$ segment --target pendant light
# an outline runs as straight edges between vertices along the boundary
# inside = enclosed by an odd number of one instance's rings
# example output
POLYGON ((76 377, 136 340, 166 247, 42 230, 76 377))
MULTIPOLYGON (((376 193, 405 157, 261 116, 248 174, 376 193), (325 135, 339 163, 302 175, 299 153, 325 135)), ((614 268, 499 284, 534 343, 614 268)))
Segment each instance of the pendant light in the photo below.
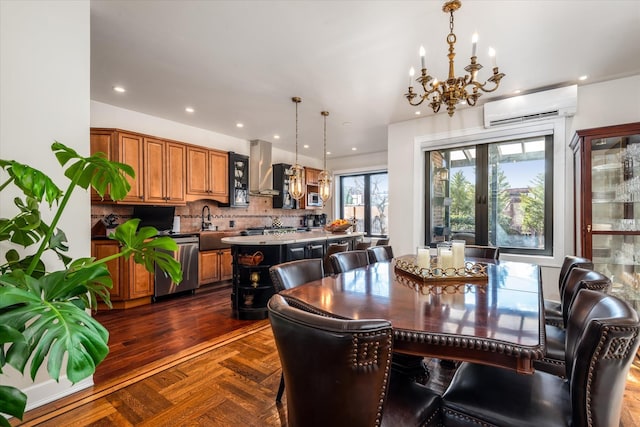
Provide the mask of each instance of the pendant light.
POLYGON ((289 180, 289 192, 292 198, 299 200, 303 198, 306 190, 305 171, 303 167, 298 164, 298 105, 301 101, 301 98, 297 97, 293 97, 292 100, 295 104, 296 118, 295 149, 296 148, 295 164, 291 167, 292 173, 289 180))
POLYGON ((326 158, 327 151, 326 142, 326 120, 329 113, 328 111, 322 111, 321 114, 324 118, 324 146, 323 150, 324 156, 324 165, 323 170, 319 173, 318 177, 319 195, 323 202, 323 206, 327 200, 331 198, 332 188, 332 179, 331 172, 327 171, 326 158))

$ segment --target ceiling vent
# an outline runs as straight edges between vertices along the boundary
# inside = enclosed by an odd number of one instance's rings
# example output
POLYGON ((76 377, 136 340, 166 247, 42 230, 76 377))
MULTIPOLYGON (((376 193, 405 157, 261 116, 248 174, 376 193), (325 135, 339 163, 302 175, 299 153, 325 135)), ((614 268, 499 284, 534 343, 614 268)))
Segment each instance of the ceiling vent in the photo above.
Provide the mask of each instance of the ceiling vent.
POLYGON ((513 97, 491 102, 484 103, 484 126, 487 128, 502 125, 526 122, 554 117, 572 116, 576 113, 577 105, 577 84, 556 89, 513 97))

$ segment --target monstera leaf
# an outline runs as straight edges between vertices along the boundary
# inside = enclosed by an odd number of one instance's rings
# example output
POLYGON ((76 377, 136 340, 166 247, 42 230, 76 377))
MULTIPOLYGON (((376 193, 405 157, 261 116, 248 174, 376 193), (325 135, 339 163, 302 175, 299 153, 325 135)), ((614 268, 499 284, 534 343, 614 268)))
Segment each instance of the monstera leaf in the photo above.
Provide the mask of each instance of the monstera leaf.
MULTIPOLYGON (((70 201, 74 189, 92 187, 103 198, 107 191, 113 200, 122 200, 130 189, 128 177, 135 177, 133 169, 125 164, 108 161, 102 153, 85 157, 56 141, 51 148, 69 180, 67 188, 63 191, 44 173, 27 165, 11 160, 0 159, 0 191, 12 185, 22 192, 22 196, 13 198, 16 211, 12 218, 0 218, 0 241, 5 249, 0 262, 0 374, 7 363, 23 373, 28 365, 32 379, 47 359, 46 368, 51 378, 58 380, 64 367, 68 379, 75 383, 93 374, 108 352, 108 331, 90 315, 88 309, 95 310, 98 298, 111 307, 109 291, 113 284, 106 263, 119 257, 131 257, 152 273, 156 266, 168 273, 174 282, 179 283, 182 278, 180 263, 172 257, 177 248, 175 241, 168 237, 154 238, 158 231, 151 227, 144 227, 138 230, 139 220, 132 220, 118 227, 111 237, 121 243, 121 251, 102 259, 84 258, 73 260, 67 256, 68 248, 66 234, 56 227, 70 201), (49 272, 42 258, 44 251, 54 252, 62 262, 64 269, 49 272), (50 224, 42 220, 41 205, 45 203, 51 208, 56 204, 50 224)), ((22 418, 26 405, 26 395, 16 388, 2 385, 0 389, 0 413, 22 418)), ((0 415, 0 427, 10 425, 4 416, 0 415)))

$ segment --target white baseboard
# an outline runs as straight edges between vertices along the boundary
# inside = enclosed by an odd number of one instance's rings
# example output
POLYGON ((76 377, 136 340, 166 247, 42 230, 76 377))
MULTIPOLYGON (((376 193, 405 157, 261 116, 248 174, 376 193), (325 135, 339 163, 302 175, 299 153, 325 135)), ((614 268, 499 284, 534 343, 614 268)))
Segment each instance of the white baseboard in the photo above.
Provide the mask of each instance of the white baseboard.
POLYGON ((52 379, 32 385, 22 389, 27 396, 27 404, 26 411, 39 407, 87 388, 93 386, 93 375, 75 384, 71 383, 66 376, 61 376, 58 382, 52 379))

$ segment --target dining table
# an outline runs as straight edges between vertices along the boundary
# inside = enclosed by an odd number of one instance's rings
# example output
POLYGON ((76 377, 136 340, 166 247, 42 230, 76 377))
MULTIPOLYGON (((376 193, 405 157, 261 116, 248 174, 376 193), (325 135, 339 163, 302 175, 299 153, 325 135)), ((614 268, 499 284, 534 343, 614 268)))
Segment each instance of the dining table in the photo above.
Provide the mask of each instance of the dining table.
POLYGON ((540 269, 536 264, 500 260, 467 259, 467 265, 482 268, 482 277, 423 277, 409 273, 402 267, 401 261, 415 262, 415 257, 408 255, 387 262, 379 262, 345 272, 332 275, 280 292, 292 305, 322 315, 348 319, 384 319, 390 321, 394 332, 393 348, 394 354, 406 355, 408 360, 417 360, 428 357, 452 361, 468 361, 511 369, 524 374, 534 373, 533 362, 545 355, 545 336, 543 299, 540 269))

